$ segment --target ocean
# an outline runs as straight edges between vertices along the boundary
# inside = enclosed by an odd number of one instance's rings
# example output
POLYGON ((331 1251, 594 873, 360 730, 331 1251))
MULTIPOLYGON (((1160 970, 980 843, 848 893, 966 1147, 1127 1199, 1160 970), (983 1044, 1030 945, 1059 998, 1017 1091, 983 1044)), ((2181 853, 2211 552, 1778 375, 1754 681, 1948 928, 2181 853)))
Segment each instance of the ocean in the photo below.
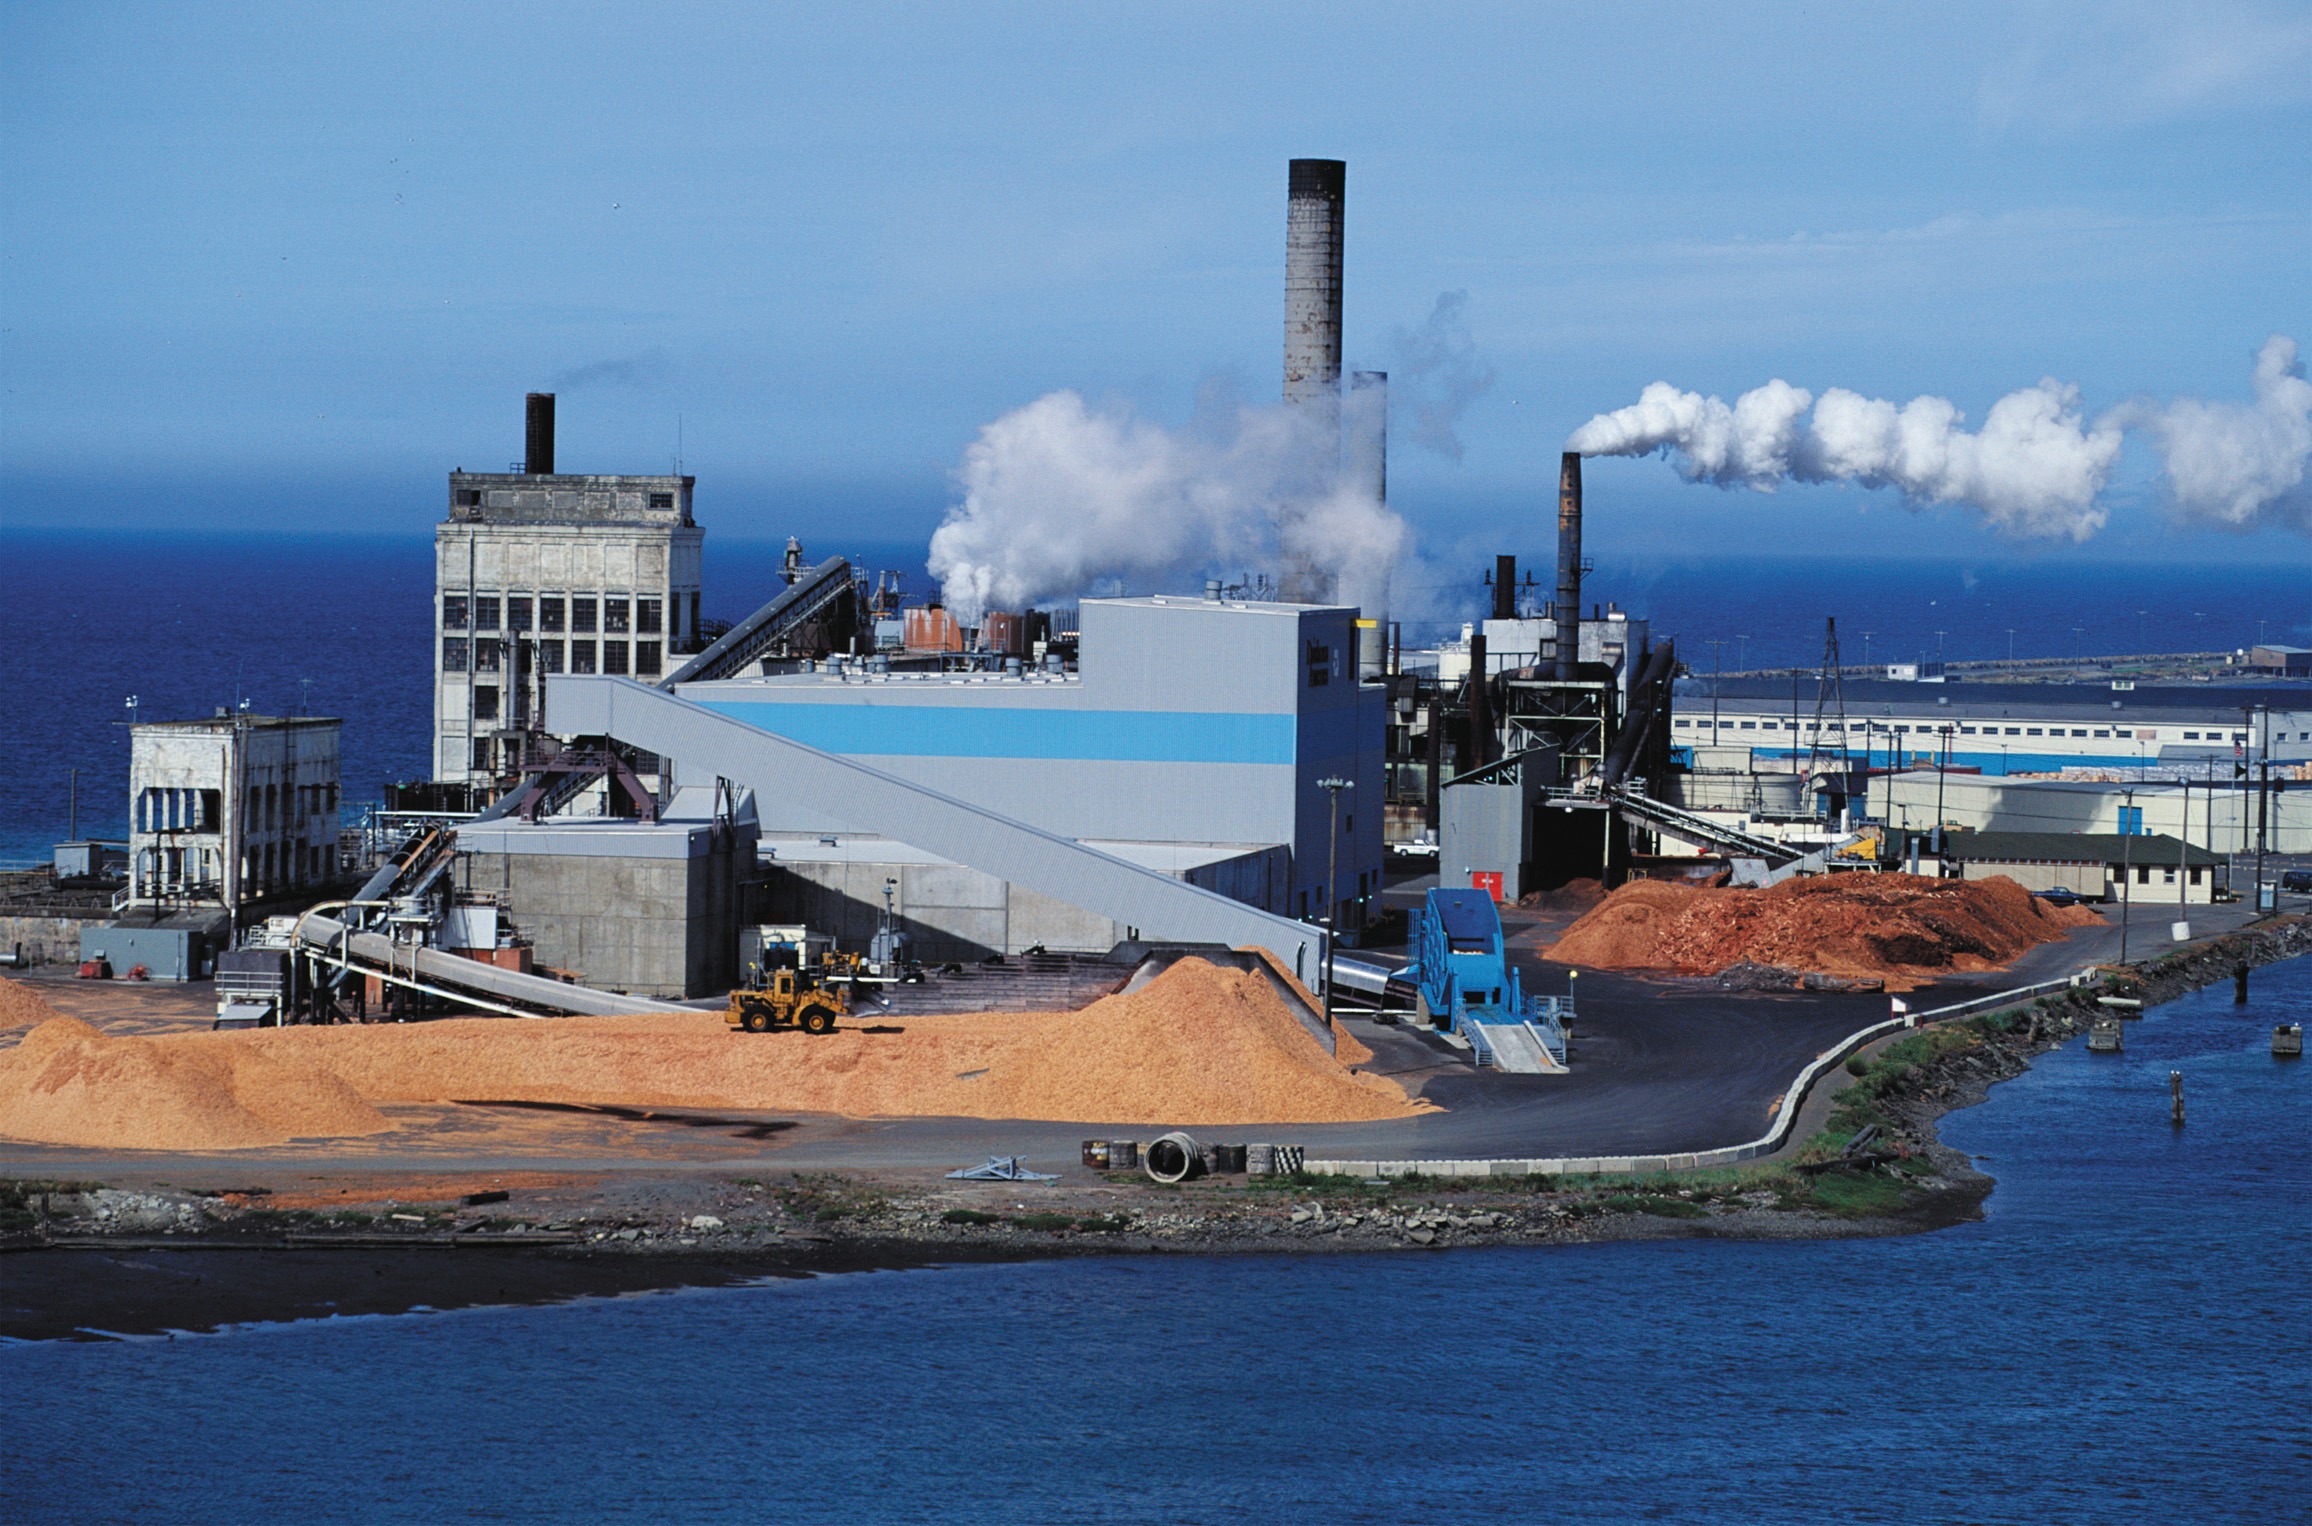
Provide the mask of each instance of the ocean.
POLYGON ((847 1275, 571 1304, 255 1326, 184 1338, 0 1346, 0 1497, 14 1521, 599 1519, 1023 1522, 2081 1522, 2302 1520, 2312 1477, 2312 1367, 2300 1350, 2312 1312, 2312 1181, 2301 1165, 2309 1068, 2268 1056, 2270 1024, 2312 1010, 2312 958, 2258 972, 2248 1008, 2221 986, 2145 1014, 2117 1057, 2071 1045, 1943 1129, 1999 1179, 1983 1222, 1910 1238, 1772 1243, 1687 1241, 1363 1256, 1138 1257, 847 1275), (2168 1073, 2186 1075, 2190 1123, 2169 1123, 2168 1073))
MULTIPOLYGON (((127 720, 202 716, 244 699, 260 712, 343 717, 343 792, 350 805, 380 798, 386 783, 424 776, 429 709, 431 537, 349 538, 0 531, 0 673, 11 712, 0 754, 0 867, 40 863, 69 832, 120 839, 127 832, 127 720)), ((1812 665, 1821 659, 1824 617, 1838 617, 1845 661, 2007 656, 2045 656, 2244 647, 2262 638, 2312 644, 2312 575, 2302 563, 2189 567, 2040 560, 1993 564, 1852 559, 1687 559, 1668 554, 1643 561, 1602 560, 1586 587, 1679 638, 1688 665, 1706 672, 1714 654, 1724 667, 1812 665)), ((705 611, 737 620, 770 595, 784 541, 735 541, 709 532, 704 559, 705 611)), ((1466 587, 1406 590, 1436 617, 1406 630, 1408 645, 1454 635, 1486 598, 1474 566, 1466 587)), ((806 548, 904 572, 910 593, 930 591, 922 544, 825 543, 806 548)))

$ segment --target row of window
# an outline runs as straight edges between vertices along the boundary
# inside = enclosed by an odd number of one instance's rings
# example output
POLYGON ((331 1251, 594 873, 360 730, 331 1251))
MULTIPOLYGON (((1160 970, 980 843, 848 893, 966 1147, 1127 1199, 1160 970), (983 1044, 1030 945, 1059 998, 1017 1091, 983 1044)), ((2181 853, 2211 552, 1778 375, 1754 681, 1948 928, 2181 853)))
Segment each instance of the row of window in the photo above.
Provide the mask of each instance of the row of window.
MULTIPOLYGON (((2112 728, 1993 726, 1932 726, 1924 723, 1854 723, 1847 728, 1850 735, 1860 737, 1867 731, 1938 736, 1950 731, 1963 736, 2041 736, 2109 739, 2113 737, 2112 728)), ((1716 723, 1719 730, 1814 731, 1817 727, 1790 722, 1721 719, 1716 723)), ((2218 742, 2226 739, 2224 732, 2182 732, 2183 740, 2218 742)), ((1711 729, 1709 720, 1678 719, 1676 727, 1711 729)), ((2235 744, 2246 741, 2245 733, 2230 733, 2229 740, 2235 744)), ((1836 727, 1826 726, 1819 729, 1826 734, 1837 731, 1836 727)), ((2123 730, 2122 737, 2134 734, 2123 730)))
MULTIPOLYGON (((216 832, 221 830, 222 791, 214 789, 148 787, 140 791, 135 801, 134 826, 138 832, 216 832)), ((340 801, 336 783, 299 785, 250 785, 246 798, 244 831, 255 832, 277 829, 309 816, 336 810, 340 801)))
MULTIPOLYGON (((630 651, 634 676, 655 677, 662 673, 664 643, 657 641, 535 639, 522 643, 537 671, 549 674, 561 673, 627 675, 630 651)), ((494 638, 443 637, 440 668, 446 673, 476 673, 499 673, 507 667, 507 642, 494 638)))
MULTIPOLYGON (((661 634, 663 621, 663 601, 657 597, 630 598, 626 596, 492 595, 445 595, 442 600, 442 629, 448 631, 494 632, 502 629, 519 634, 535 629, 548 633, 622 633, 661 634)), ((682 595, 674 595, 678 627, 682 595)))

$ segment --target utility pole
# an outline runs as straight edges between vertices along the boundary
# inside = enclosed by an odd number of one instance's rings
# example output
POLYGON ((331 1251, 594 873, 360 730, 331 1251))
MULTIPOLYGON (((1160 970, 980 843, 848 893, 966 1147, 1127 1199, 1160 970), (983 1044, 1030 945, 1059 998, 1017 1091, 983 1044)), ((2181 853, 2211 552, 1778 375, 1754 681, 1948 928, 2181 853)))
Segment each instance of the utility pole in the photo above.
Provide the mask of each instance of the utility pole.
POLYGON ((2132 835, 2129 816, 2132 811, 2134 790, 2123 790, 2125 806, 2120 820, 2121 834, 2123 840, 2121 945, 2119 962, 2124 965, 2127 961, 2128 941, 2128 918, 2131 905, 2132 869, 2132 835))
POLYGON ((2012 665, 2015 659, 2015 644, 2016 628, 2006 628, 2006 633, 2008 637, 2008 661, 2012 665))
POLYGON ((1865 630, 1860 633, 1863 639, 1863 665, 1866 670, 1870 667, 1870 641, 1875 633, 1865 630))
POLYGON ((2255 909, 2260 913, 2264 910, 2265 856, 2267 850, 2269 789, 2270 707, 2268 702, 2261 706, 2263 722, 2259 767, 2256 854, 2255 909))
POLYGON ((77 775, 81 771, 77 768, 68 768, 68 840, 77 840, 77 775))
POLYGON ((1938 786, 1936 820, 1934 832, 1935 850, 1940 863, 1943 852, 1943 843, 1945 826, 1944 805, 1945 781, 1947 774, 1951 732, 1950 724, 1946 722, 1942 728, 1943 745, 1938 761, 1938 786))
POLYGON ((2188 840, 2190 780, 2186 774, 2180 780, 2183 791, 2183 809, 2179 837, 2178 878, 2179 906, 2178 923, 2188 923, 2188 840))
POLYGON ((1720 660, 1723 638, 1708 638, 1707 642, 1713 650, 1712 719, 1712 747, 1719 744, 1719 716, 1720 660))
POLYGON ((1328 862, 1326 921, 1328 936, 1326 945, 1324 993, 1325 1013, 1328 1024, 1333 1021, 1334 1001, 1334 949, 1338 933, 1337 854, 1341 792, 1354 788, 1352 781, 1336 776, 1328 776, 1316 782, 1329 794, 1331 823, 1328 862))

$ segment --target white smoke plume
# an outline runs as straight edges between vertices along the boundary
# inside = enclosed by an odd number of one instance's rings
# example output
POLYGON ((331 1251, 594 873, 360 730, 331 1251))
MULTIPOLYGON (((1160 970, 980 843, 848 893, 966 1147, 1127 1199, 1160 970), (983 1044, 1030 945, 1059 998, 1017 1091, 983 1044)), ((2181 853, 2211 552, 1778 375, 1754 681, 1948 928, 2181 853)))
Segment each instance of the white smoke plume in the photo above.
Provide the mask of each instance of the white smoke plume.
POLYGON ((2079 411, 2077 390, 2049 379, 1995 401, 1978 432, 1967 432, 1960 411, 1946 399, 1924 395, 1901 405, 1832 387, 1817 398, 1777 378, 1741 396, 1732 405, 1657 382, 1645 388, 1637 404, 1596 417, 1573 433, 1567 447, 1586 455, 1669 454, 1688 479, 1770 493, 1784 480, 1895 488, 1917 504, 1959 503, 1976 508, 1993 526, 2016 534, 2086 539, 2102 527, 2108 515, 2096 500, 2121 452, 2122 429, 2110 418, 2087 424, 2079 411))
POLYGON ((2144 431, 2164 457, 2170 492, 2176 506, 2190 516, 2234 527, 2249 528, 2267 519, 2312 529, 2312 493, 2306 486, 2308 464, 2312 466, 2312 382, 2307 382, 2295 340, 2274 334, 2260 347, 2253 372, 2254 403, 2214 402, 2185 398, 2164 405, 2140 401, 2115 411, 2126 424, 2144 431))
POLYGON ((1389 345, 1395 409, 1410 418, 1408 436, 1413 443, 1460 463, 1465 449, 1458 435, 1459 420, 1470 404, 1492 387, 1496 372, 1481 356, 1465 320, 1468 292, 1452 291, 1438 295, 1426 320, 1418 328, 1393 330, 1389 345))
POLYGON ((1386 605, 1389 576, 1407 543, 1406 525, 1342 471, 1336 434, 1310 411, 1240 405, 1208 395, 1188 427, 1173 431, 1119 407, 1095 408, 1074 391, 1053 392, 984 426, 956 473, 962 497, 932 537, 928 565, 958 617, 972 622, 988 609, 1017 609, 1111 585, 1131 591, 1190 591, 1209 575, 1228 577, 1290 557, 1331 576, 1339 599, 1375 613, 1386 605))

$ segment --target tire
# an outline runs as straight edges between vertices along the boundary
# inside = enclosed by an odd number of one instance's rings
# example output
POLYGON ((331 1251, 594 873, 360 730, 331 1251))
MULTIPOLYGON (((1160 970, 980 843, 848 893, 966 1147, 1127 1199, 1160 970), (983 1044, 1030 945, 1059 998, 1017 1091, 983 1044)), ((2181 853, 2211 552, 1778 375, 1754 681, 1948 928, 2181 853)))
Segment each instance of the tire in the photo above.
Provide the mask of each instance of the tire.
POLYGON ((759 1034, 771 1032, 773 1025, 772 1015, 767 1008, 759 1005, 750 1005, 743 1011, 742 1024, 747 1032, 759 1034))
POLYGON ((824 1035, 833 1032, 836 1024, 836 1014, 828 1007, 816 1003, 805 1007, 799 1015, 800 1024, 807 1033, 814 1035, 824 1035))

